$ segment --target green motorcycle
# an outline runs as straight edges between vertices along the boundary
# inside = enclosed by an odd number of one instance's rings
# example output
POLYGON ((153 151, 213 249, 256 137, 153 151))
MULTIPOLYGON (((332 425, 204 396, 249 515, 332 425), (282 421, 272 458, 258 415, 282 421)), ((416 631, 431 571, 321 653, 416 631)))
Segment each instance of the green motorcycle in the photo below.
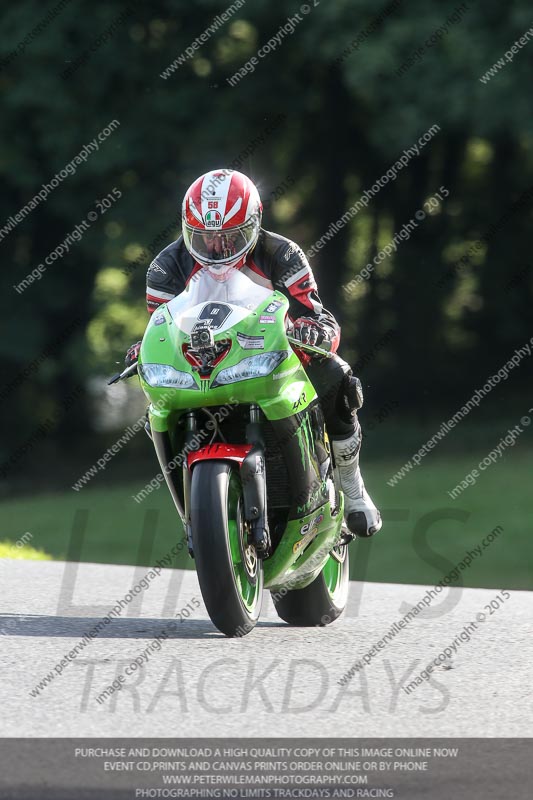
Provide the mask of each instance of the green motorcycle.
MULTIPOLYGON (((141 386, 149 401, 150 433, 167 485, 187 533, 189 552, 194 559, 202 595, 211 620, 227 637, 247 635, 259 620, 264 588, 270 589, 278 616, 289 624, 301 626, 325 625, 335 620, 346 607, 349 582, 348 538, 343 527, 343 495, 335 486, 329 441, 316 392, 291 345, 327 357, 323 352, 288 337, 285 324, 288 302, 284 295, 256 283, 236 269, 227 281, 216 281, 207 270, 199 270, 182 293, 155 311, 145 331, 137 367, 141 386)), ((134 365, 113 379, 128 377, 135 369, 134 365)))

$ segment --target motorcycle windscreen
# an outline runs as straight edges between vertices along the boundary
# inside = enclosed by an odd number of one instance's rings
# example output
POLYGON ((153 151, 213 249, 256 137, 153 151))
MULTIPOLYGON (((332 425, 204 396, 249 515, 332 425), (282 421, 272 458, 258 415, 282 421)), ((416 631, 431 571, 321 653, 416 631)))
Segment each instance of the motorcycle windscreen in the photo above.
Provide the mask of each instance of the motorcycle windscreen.
POLYGON ((188 335, 197 323, 206 323, 217 333, 227 330, 240 322, 271 296, 272 290, 254 282, 239 270, 232 268, 230 277, 224 282, 217 281, 206 269, 202 269, 192 277, 184 291, 168 303, 167 308, 175 324, 188 335))

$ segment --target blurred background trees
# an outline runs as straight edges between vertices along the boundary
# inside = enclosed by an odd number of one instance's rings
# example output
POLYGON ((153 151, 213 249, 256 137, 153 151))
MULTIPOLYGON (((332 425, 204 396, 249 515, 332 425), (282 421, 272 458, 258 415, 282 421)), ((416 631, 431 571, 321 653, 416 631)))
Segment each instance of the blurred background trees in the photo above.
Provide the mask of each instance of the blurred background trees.
MULTIPOLYGON (((24 51, 0 70, 2 113, 0 228, 114 118, 121 124, 88 159, 0 242, 3 264, 1 361, 4 387, 28 369, 23 381, 2 397, 2 459, 4 463, 40 425, 51 419, 54 453, 89 451, 97 423, 91 389, 112 372, 129 343, 142 335, 147 319, 144 301, 145 269, 156 252, 178 235, 180 201, 190 181, 206 170, 235 163, 258 184, 267 208, 263 226, 293 238, 306 250, 430 127, 438 123, 441 132, 311 261, 324 300, 344 326, 342 353, 354 363, 375 350, 361 372, 371 410, 395 398, 397 419, 450 415, 531 336, 533 277, 530 257, 531 198, 516 202, 533 187, 531 88, 533 41, 485 85, 479 79, 532 24, 527 0, 470 2, 464 15, 431 48, 424 44, 458 7, 458 2, 403 0, 379 22, 385 4, 366 0, 309 1, 310 12, 253 71, 232 88, 226 81, 301 8, 289 0, 250 0, 166 80, 159 76, 230 4, 216 0, 156 0, 146 4, 78 0, 68 3, 24 51), (116 186, 123 196, 37 281, 19 295, 13 288, 116 186), (349 298, 342 289, 442 185, 451 193, 349 298), (399 76, 397 72, 415 50, 424 47, 424 56, 399 76), (68 78, 60 76, 86 49, 90 55, 68 78), (375 28, 356 49, 351 44, 368 26, 375 28), (65 407, 65 397, 77 390, 76 400, 65 407), (477 240, 482 246, 461 263, 477 240)), ((0 32, 0 51, 5 58, 56 4, 27 0, 6 8, 0 32)), ((531 367, 527 362, 508 380, 508 395, 531 387, 531 367)), ((16 468, 42 470, 32 459, 19 458, 16 468)))

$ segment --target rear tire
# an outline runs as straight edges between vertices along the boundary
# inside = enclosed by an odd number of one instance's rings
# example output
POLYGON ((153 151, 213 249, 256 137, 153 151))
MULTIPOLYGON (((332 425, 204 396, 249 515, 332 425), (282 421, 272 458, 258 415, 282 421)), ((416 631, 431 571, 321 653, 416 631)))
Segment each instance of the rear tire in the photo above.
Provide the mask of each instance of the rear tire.
POLYGON ((218 461, 198 462, 193 469, 191 487, 191 522, 194 557, 202 596, 211 620, 220 631, 229 637, 242 636, 252 631, 260 615, 263 590, 263 563, 257 556, 254 545, 249 544, 243 514, 242 487, 238 470, 230 463, 218 461))
POLYGON ((347 545, 334 550, 335 555, 330 555, 321 572, 313 582, 303 589, 288 591, 284 596, 280 597, 280 590, 271 594, 278 616, 286 622, 295 626, 322 626, 330 624, 338 618, 344 610, 347 602, 349 585, 349 555, 347 545))

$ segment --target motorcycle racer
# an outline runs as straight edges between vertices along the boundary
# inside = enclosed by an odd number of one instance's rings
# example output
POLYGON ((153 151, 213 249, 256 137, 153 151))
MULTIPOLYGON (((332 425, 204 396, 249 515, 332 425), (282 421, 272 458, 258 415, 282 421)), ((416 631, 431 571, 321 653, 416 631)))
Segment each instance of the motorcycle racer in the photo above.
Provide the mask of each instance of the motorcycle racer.
MULTIPOLYGON (((285 237, 261 228, 262 204, 256 187, 248 177, 237 171, 221 169, 208 172, 194 181, 185 194, 182 207, 182 235, 159 253, 147 269, 146 305, 150 314, 182 292, 200 270, 208 270, 214 280, 224 282, 236 268, 260 286, 281 292, 289 299, 289 318, 293 326, 291 334, 305 344, 313 345, 332 354, 329 358, 302 356, 302 360, 321 403, 334 457, 336 479, 345 496, 345 522, 353 536, 372 536, 382 527, 381 515, 365 488, 359 463, 362 434, 356 412, 363 402, 360 380, 353 376, 350 366, 336 354, 340 339, 340 327, 334 317, 322 304, 309 262, 299 246, 285 237)), ((130 347, 126 355, 126 367, 135 364, 141 347, 139 342, 130 347)))

